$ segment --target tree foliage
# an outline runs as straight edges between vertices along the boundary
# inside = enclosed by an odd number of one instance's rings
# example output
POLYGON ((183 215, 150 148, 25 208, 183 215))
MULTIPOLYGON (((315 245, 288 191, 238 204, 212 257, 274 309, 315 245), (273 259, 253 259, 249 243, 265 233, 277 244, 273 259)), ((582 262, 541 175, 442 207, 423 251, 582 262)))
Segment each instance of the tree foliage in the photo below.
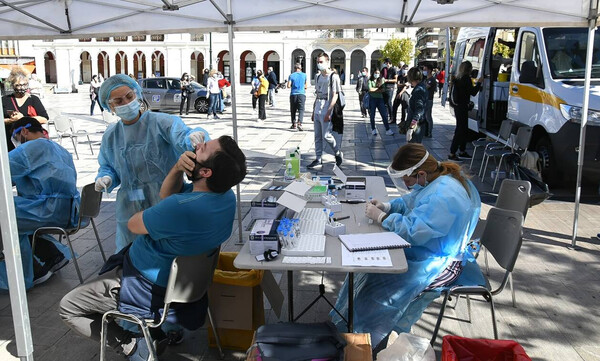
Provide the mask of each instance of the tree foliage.
POLYGON ((392 64, 397 65, 401 62, 408 63, 411 59, 413 52, 414 43, 410 39, 406 38, 401 39, 392 37, 384 46, 381 50, 383 58, 390 58, 392 64))

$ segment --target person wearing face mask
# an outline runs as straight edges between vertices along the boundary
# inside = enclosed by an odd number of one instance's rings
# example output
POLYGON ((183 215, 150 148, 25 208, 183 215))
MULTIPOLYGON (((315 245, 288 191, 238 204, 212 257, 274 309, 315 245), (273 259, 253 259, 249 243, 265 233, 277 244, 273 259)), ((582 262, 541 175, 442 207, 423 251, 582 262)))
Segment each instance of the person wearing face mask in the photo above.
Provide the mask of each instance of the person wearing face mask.
POLYGON ((316 156, 314 161, 307 165, 307 169, 312 169, 322 166, 322 155, 325 141, 330 146, 335 156, 336 164, 339 168, 343 161, 343 155, 340 149, 340 144, 336 140, 333 134, 332 115, 341 90, 340 77, 330 69, 330 60, 328 54, 322 52, 317 57, 317 67, 319 72, 315 77, 315 82, 316 96, 311 119, 314 123, 315 150, 316 156))
POLYGON ((206 98, 209 99, 209 105, 207 113, 207 117, 208 119, 212 113, 214 119, 219 119, 217 113, 220 107, 220 97, 221 91, 219 87, 218 80, 218 73, 216 69, 212 69, 209 74, 209 77, 207 81, 207 91, 206 98))
POLYGON ((426 130, 424 136, 430 138, 432 137, 433 122, 432 113, 433 104, 434 100, 434 96, 437 90, 437 81, 432 66, 429 62, 423 65, 423 75, 425 78, 425 84, 428 95, 428 99, 426 105, 425 112, 426 126, 427 124, 426 130))
POLYGON ((373 136, 377 136, 377 131, 375 127, 375 111, 378 110, 386 130, 386 135, 393 135, 394 133, 390 128, 388 122, 388 113, 385 101, 384 94, 386 90, 385 85, 385 79, 381 78, 379 70, 375 70, 368 81, 369 97, 370 95, 369 107, 370 122, 373 136))
POLYGON ((422 71, 418 67, 413 67, 408 71, 407 76, 408 81, 412 86, 413 88, 409 102, 407 122, 409 122, 406 135, 408 142, 421 143, 427 128, 427 123, 425 115, 425 111, 427 104, 427 91, 423 79, 422 71))
POLYGON ((397 81, 398 75, 395 68, 393 67, 390 59, 386 58, 382 67, 381 72, 381 76, 384 80, 383 97, 385 105, 387 109, 387 115, 392 114, 393 107, 393 103, 394 91, 397 81))
MULTIPOLYGON (((408 332, 430 302, 440 296, 439 287, 449 284, 458 278, 465 263, 474 260, 468 249, 467 243, 473 233, 479 217, 481 202, 478 191, 455 162, 439 162, 420 144, 409 143, 399 148, 388 168, 388 172, 393 182, 401 192, 412 191, 387 203, 375 199, 366 204, 366 216, 381 225, 383 230, 394 232, 411 244, 405 251, 409 271, 402 274, 354 274, 354 332, 370 333, 373 347, 386 344, 385 340, 391 331, 408 332), (421 294, 425 289, 433 291, 421 294)), ((347 285, 346 281, 340 291, 336 307, 344 316, 348 309, 347 285)), ((346 324, 334 311, 329 314, 340 329, 345 329, 346 324)))
POLYGON ((185 103, 187 103, 186 111, 185 114, 188 115, 190 106, 190 95, 194 92, 194 88, 192 87, 190 78, 188 73, 183 73, 182 78, 181 76, 180 82, 181 96, 180 111, 179 115, 182 115, 185 103))
POLYGON ((8 78, 8 80, 14 90, 13 94, 2 96, 2 104, 4 112, 4 121, 8 150, 9 152, 15 148, 11 140, 11 131, 13 123, 25 116, 33 117, 41 124, 47 123, 48 118, 48 114, 44 106, 38 97, 29 93, 29 75, 25 69, 21 68, 13 68, 8 78))
POLYGON ((367 114, 367 110, 364 105, 363 102, 365 94, 369 91, 368 86, 368 77, 369 73, 368 68, 364 67, 361 72, 357 80, 356 90, 358 94, 361 113, 363 118, 366 118, 367 114))
MULTIPOLYGON (((53 273, 67 264, 71 256, 66 246, 56 242, 52 237, 44 235, 36 239, 35 257, 32 257, 31 240, 35 230, 41 227, 55 227, 72 228, 77 224, 80 196, 76 186, 77 175, 71 154, 56 142, 48 140, 40 123, 33 117, 25 116, 14 122, 10 133, 16 148, 8 153, 12 185, 16 186, 17 192, 14 201, 24 275, 25 287, 29 288, 48 280, 53 273)), ((0 289, 8 289, 5 264, 0 262, 0 289)))
POLYGON ((158 203, 160 187, 169 170, 177 161, 177 155, 189 150, 193 150, 195 146, 209 139, 208 133, 202 128, 189 129, 179 117, 157 112, 140 112, 140 105, 142 90, 138 82, 123 74, 117 74, 107 79, 101 86, 98 97, 100 104, 115 113, 122 120, 108 127, 103 136, 98 158, 99 168, 96 178, 96 190, 111 192, 115 187, 120 186, 116 199, 116 214, 117 226, 116 237, 117 252, 131 243, 135 237, 127 228, 127 221, 133 214, 158 203))

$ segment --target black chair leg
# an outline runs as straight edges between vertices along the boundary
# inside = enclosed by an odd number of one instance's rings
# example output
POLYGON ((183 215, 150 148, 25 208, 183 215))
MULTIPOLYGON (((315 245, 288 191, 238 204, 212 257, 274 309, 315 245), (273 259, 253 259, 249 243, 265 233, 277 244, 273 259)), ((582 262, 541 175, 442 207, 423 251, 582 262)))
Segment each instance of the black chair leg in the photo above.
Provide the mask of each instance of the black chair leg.
POLYGON ((107 259, 105 253, 102 246, 101 241, 98 234, 97 229, 94 221, 92 217, 91 222, 95 235, 95 236, 103 259, 105 263, 107 259))
POLYGON ((444 291, 445 295, 443 300, 439 314, 433 333, 430 343, 433 347, 438 334, 441 323, 450 294, 450 292, 448 291, 444 291))

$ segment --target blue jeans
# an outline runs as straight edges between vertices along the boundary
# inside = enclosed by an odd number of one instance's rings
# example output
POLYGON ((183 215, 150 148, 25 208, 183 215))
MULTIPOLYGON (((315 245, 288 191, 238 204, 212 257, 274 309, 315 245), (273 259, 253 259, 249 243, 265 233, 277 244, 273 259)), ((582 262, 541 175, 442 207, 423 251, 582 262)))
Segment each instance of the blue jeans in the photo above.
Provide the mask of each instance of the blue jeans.
POLYGON ((211 93, 210 96, 209 101, 209 105, 207 113, 207 116, 211 114, 216 115, 219 105, 219 94, 217 93, 211 93))
POLYGON ((370 117, 371 129, 374 130, 375 128, 375 112, 376 108, 378 109, 383 121, 386 131, 389 130, 388 117, 387 107, 385 103, 383 98, 379 98, 371 97, 369 101, 369 113, 370 117))
POLYGON ((432 109, 433 105, 433 99, 427 100, 427 104, 425 110, 425 118, 427 122, 427 129, 424 135, 431 136, 433 127, 432 109))
POLYGON ((268 97, 269 103, 271 106, 275 106, 274 97, 275 99, 275 88, 269 88, 268 91, 268 97))

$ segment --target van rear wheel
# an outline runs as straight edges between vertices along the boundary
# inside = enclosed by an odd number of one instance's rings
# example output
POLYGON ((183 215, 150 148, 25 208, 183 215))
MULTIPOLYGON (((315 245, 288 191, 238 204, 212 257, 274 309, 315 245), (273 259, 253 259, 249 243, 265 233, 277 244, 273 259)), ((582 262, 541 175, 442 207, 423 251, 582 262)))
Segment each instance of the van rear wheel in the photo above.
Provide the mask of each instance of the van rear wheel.
POLYGON ((542 175, 544 182, 550 185, 557 185, 560 180, 560 178, 556 163, 556 160, 554 156, 551 141, 547 135, 543 135, 536 143, 535 148, 536 152, 539 154, 542 168, 542 175))

